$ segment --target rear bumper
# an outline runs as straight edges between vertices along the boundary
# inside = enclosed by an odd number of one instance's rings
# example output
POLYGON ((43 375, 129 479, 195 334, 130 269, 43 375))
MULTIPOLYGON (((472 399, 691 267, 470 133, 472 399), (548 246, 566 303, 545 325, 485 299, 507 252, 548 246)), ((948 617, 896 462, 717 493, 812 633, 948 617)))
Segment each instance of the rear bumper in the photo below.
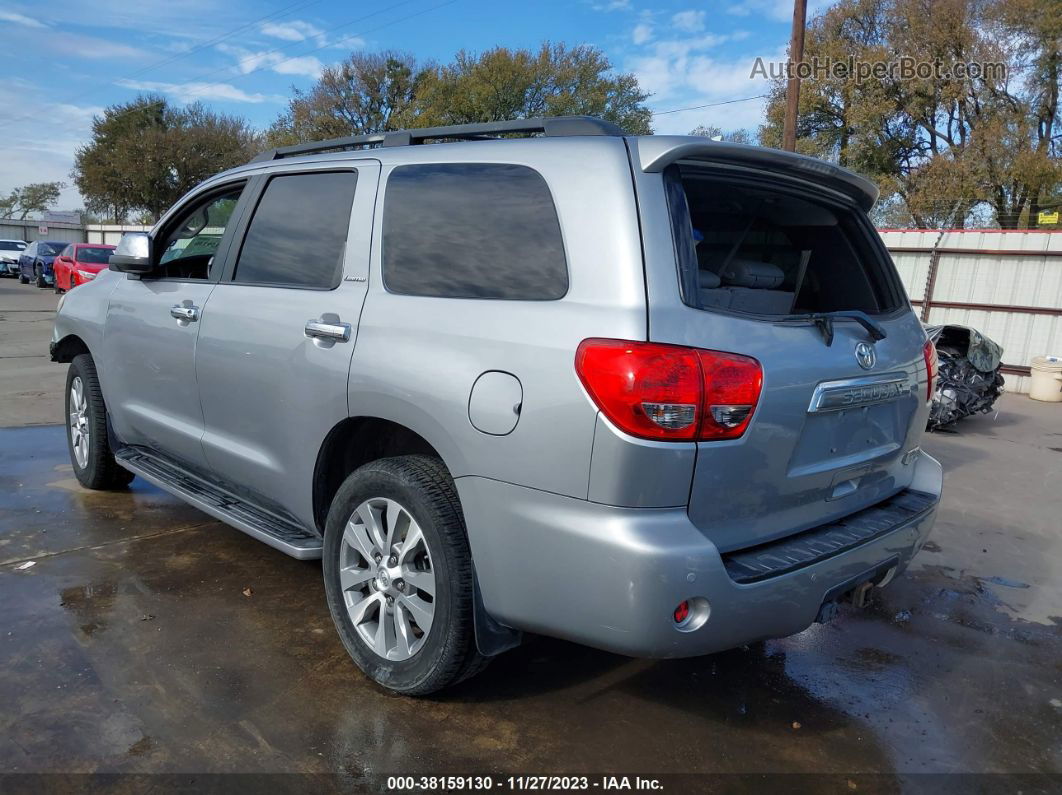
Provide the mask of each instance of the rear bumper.
POLYGON ((911 489, 931 497, 924 507, 866 541, 835 550, 822 559, 755 582, 736 583, 715 546, 690 522, 685 509, 634 509, 606 506, 476 477, 457 479, 485 608, 492 616, 511 627, 566 639, 614 652, 639 657, 682 657, 712 653, 757 640, 794 634, 813 624, 827 595, 892 560, 901 572, 924 543, 934 523, 942 480, 940 464, 923 452, 909 464, 915 468, 911 489), (671 617, 676 604, 697 597, 707 600, 711 610, 704 625, 690 633, 677 630, 671 617))

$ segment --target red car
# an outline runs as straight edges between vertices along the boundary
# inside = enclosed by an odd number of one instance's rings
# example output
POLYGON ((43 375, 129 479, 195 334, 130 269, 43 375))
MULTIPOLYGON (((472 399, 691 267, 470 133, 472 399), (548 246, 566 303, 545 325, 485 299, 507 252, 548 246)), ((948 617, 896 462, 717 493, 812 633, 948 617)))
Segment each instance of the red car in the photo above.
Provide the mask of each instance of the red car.
POLYGON ((53 262, 55 291, 59 294, 95 278, 99 272, 108 268, 109 258, 116 248, 112 245, 85 243, 74 243, 67 246, 53 262))

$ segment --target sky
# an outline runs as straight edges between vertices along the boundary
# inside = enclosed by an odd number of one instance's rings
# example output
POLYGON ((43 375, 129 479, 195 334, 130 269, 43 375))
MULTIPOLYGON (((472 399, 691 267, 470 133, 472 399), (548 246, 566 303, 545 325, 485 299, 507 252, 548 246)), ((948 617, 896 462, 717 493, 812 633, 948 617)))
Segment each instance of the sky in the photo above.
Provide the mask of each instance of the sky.
MULTIPOLYGON (((79 209, 83 203, 69 177, 75 149, 89 139, 91 119, 108 105, 125 102, 146 91, 162 93, 178 104, 199 100, 217 110, 242 116, 264 129, 283 111, 293 88, 309 88, 323 67, 342 61, 352 50, 396 49, 444 62, 459 50, 482 51, 497 45, 535 49, 543 40, 596 46, 604 51, 617 71, 633 72, 648 93, 657 133, 686 133, 700 124, 755 130, 763 118, 764 98, 677 112, 670 111, 763 95, 769 84, 750 75, 756 59, 784 61, 790 30, 793 0, 374 0, 51 0, 47 3, 0 1, 0 37, 6 53, 0 85, 0 196, 26 183, 57 180, 68 183, 55 210, 79 209)), ((810 0, 809 16, 829 1, 810 0)))

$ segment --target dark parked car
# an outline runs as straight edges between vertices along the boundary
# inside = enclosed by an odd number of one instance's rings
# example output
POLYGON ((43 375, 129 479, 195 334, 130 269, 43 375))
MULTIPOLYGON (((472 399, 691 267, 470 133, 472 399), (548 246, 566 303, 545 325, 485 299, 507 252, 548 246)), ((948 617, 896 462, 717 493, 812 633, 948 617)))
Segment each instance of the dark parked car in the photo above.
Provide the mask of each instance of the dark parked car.
POLYGON ((38 287, 45 288, 54 284, 54 277, 53 264, 55 259, 69 243, 65 241, 34 241, 28 245, 19 258, 19 282, 25 284, 34 281, 38 287))

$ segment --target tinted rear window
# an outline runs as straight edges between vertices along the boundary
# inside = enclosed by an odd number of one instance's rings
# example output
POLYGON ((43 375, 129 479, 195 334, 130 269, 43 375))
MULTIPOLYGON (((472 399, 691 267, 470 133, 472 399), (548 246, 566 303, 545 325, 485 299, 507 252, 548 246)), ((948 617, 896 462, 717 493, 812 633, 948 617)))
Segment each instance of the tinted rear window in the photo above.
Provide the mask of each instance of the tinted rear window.
POLYGON ((21 243, 9 241, 0 241, 0 250, 11 251, 23 251, 26 247, 26 243, 21 243))
POLYGON ((89 264, 106 264, 114 250, 107 248, 83 248, 77 248, 77 261, 89 264))
POLYGON ((344 252, 356 182, 356 172, 326 172, 276 176, 269 181, 251 221, 238 259, 234 277, 235 282, 272 284, 317 288, 331 288, 337 285, 344 252))
POLYGON ((567 293, 568 277, 558 217, 549 189, 541 175, 528 167, 503 164, 437 164, 398 167, 391 172, 387 184, 383 225, 383 279, 388 290, 401 294, 442 297, 520 300, 554 300, 567 293))

